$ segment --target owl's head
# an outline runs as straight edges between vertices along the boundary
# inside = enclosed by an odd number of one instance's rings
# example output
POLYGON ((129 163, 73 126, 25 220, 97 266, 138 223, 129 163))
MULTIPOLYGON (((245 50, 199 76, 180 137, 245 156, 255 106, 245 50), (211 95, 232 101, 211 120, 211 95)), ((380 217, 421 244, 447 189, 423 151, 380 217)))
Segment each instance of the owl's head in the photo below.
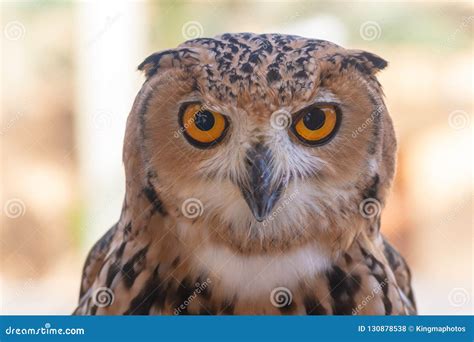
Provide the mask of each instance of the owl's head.
MULTIPOLYGON (((329 235, 335 237, 346 231, 353 231, 368 218, 360 213, 360 204, 369 197, 382 205, 393 177, 396 143, 390 118, 384 104, 382 90, 374 75, 388 64, 377 55, 357 50, 348 50, 327 41, 285 35, 240 33, 188 41, 176 48, 151 55, 138 67, 146 74, 146 80, 136 100, 129 124, 134 130, 144 169, 169 214, 177 219, 196 223, 229 245, 244 250, 280 248, 329 235), (186 204, 193 200, 198 207, 198 215, 186 215, 186 204)), ((133 177, 133 170, 128 167, 127 178, 133 177)))

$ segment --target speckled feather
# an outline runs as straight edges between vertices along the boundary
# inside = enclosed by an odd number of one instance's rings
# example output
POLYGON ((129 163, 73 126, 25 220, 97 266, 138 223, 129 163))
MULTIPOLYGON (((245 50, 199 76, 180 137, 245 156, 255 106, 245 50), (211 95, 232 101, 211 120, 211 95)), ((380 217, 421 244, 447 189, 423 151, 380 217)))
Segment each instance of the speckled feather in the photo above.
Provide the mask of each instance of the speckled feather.
POLYGON ((79 303, 75 315, 165 314, 412 314, 416 313, 409 270, 405 261, 380 233, 380 215, 364 217, 358 208, 364 199, 376 199, 383 207, 394 175, 396 142, 390 117, 383 102, 383 94, 375 74, 387 65, 383 59, 368 52, 345 49, 330 42, 287 35, 241 33, 187 41, 177 48, 150 55, 138 68, 145 72, 146 80, 136 99, 128 119, 123 155, 126 174, 126 193, 120 219, 91 250, 84 266, 79 303), (242 178, 245 151, 255 143, 266 143, 273 149, 275 178, 282 179, 285 185, 278 215, 267 223, 256 222, 234 183, 242 178), (337 101, 344 111, 341 127, 336 137, 327 145, 314 149, 302 146, 286 131, 274 132, 269 124, 271 113, 282 108, 293 114, 314 101, 337 101), (213 149, 199 151, 186 143, 178 124, 177 114, 180 104, 193 100, 201 102, 210 108, 228 114, 232 122, 228 136, 213 149), (187 198, 198 198, 203 204, 203 213, 191 219, 182 215, 181 205, 187 198), (282 306, 274 304, 271 293, 280 286, 291 292, 291 301, 282 306), (113 302, 97 306, 97 290, 106 287, 113 293, 113 302))

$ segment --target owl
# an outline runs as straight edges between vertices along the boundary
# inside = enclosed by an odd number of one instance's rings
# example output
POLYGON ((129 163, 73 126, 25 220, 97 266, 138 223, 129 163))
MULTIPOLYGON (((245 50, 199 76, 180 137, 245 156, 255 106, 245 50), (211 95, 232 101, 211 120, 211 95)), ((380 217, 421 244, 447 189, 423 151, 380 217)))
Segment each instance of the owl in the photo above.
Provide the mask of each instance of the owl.
POLYGON ((388 65, 385 60, 369 52, 346 49, 327 41, 280 34, 235 33, 186 41, 176 48, 152 54, 138 66, 146 78, 136 98, 127 122, 123 154, 126 177, 126 192, 119 221, 92 247, 83 270, 79 302, 75 315, 179 315, 184 314, 263 315, 403 315, 416 313, 409 269, 405 261, 380 232, 380 219, 394 175, 396 151, 396 140, 391 119, 384 103, 382 89, 375 75, 388 65))

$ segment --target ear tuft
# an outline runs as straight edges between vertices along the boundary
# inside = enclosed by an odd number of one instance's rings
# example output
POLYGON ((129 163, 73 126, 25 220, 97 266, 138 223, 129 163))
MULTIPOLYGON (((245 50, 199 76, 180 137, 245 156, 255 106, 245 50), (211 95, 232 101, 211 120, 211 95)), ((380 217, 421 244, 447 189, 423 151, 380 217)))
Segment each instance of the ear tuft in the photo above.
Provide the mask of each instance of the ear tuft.
POLYGON ((388 64, 388 62, 382 58, 372 53, 364 51, 360 54, 363 59, 372 64, 372 68, 379 70, 383 70, 388 64))
POLYGON ((388 62, 382 58, 372 53, 364 51, 357 50, 353 50, 353 51, 352 55, 357 58, 360 63, 373 74, 377 73, 379 71, 384 69, 388 64, 388 62))
POLYGON ((164 52, 160 52, 154 53, 146 58, 138 67, 138 71, 139 70, 144 72, 146 77, 148 78, 152 76, 157 72, 160 67, 160 63, 163 57, 171 52, 169 51, 162 51, 164 52))
POLYGON ((196 56, 196 52, 190 49, 186 48, 179 49, 173 49, 155 53, 149 56, 138 66, 138 70, 143 71, 148 79, 149 78, 157 73, 161 69, 165 68, 182 67, 189 67, 198 63, 199 59, 196 56))

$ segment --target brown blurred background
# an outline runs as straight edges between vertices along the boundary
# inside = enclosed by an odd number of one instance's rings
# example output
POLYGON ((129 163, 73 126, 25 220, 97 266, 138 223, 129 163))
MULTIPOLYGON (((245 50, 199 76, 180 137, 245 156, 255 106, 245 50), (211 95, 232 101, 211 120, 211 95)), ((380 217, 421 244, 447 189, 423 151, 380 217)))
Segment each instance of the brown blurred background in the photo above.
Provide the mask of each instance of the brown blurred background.
POLYGON ((175 46, 186 39, 240 31, 289 33, 330 40, 349 48, 365 49, 386 58, 391 64, 378 76, 385 89, 387 105, 393 117, 399 141, 399 160, 396 181, 383 216, 383 231, 406 257, 413 270, 415 292, 421 314, 473 314, 472 138, 473 80, 473 6, 471 2, 444 3, 440 2, 390 3, 321 2, 161 1, 60 2, 38 1, 1 2, 1 147, 0 314, 70 314, 77 300, 81 268, 86 253, 96 239, 118 219, 124 191, 121 151, 126 117, 142 81, 136 67, 150 52, 175 46))

